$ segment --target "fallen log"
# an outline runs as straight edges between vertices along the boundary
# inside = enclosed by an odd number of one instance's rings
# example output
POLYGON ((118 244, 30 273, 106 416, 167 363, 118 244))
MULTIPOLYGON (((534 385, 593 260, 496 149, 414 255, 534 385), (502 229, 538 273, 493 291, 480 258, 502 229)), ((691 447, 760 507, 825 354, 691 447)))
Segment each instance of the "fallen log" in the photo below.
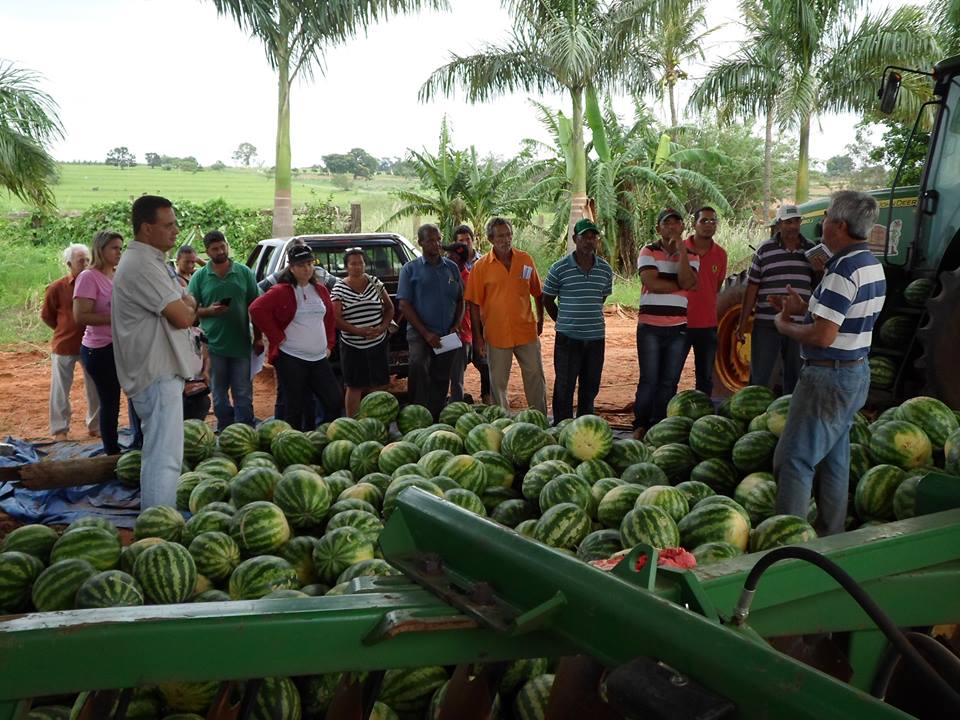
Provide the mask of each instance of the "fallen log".
POLYGON ((32 490, 44 490, 108 482, 115 479, 115 470, 119 455, 108 456, 70 458, 66 460, 49 460, 0 469, 0 481, 17 483, 22 487, 32 490))

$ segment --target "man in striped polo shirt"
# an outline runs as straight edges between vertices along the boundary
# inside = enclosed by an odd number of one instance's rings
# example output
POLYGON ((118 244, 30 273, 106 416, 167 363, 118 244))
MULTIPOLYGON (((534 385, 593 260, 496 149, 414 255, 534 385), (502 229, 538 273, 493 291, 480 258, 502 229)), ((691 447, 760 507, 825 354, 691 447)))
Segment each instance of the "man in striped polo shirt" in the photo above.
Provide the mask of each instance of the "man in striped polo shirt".
MULTIPOLYGON (((786 294, 786 289, 789 284, 804 301, 808 300, 815 282, 816 273, 823 268, 815 268, 805 254, 813 245, 799 233, 802 217, 796 205, 782 205, 777 211, 775 223, 776 233, 757 249, 748 272, 748 284, 742 304, 737 337, 743 343, 750 316, 757 305, 751 334, 750 385, 774 386, 775 380, 772 376, 778 357, 781 362, 783 394, 793 393, 800 372, 800 348, 798 343, 777 332, 773 322, 777 312, 769 298, 786 294)), ((794 320, 803 320, 801 315, 794 320)))
POLYGON ((603 312, 604 301, 612 292, 612 269, 606 261, 596 255, 601 230, 589 219, 583 218, 576 223, 574 229, 575 251, 552 264, 548 272, 542 293, 544 309, 556 323, 554 354, 555 375, 552 406, 554 423, 573 416, 573 398, 575 385, 577 388, 577 415, 593 414, 594 401, 599 390, 605 351, 605 326, 603 312))
POLYGON ((673 208, 660 211, 656 229, 662 239, 641 249, 638 264, 642 285, 637 332, 637 346, 640 375, 634 403, 634 437, 642 437, 646 429, 665 417, 667 404, 676 392, 686 352, 687 293, 696 288, 699 260, 696 255, 689 255, 681 236, 684 229, 683 216, 673 208))
POLYGON ((801 344, 803 368, 791 401, 788 418, 774 456, 774 471, 778 479, 777 513, 806 517, 815 470, 818 476, 818 530, 821 535, 843 533, 847 510, 850 450, 849 431, 855 414, 866 402, 870 378, 868 359, 874 324, 884 305, 886 286, 883 267, 871 253, 866 242, 878 216, 877 202, 867 194, 851 191, 834 192, 823 223, 823 241, 833 254, 826 266, 826 273, 808 303, 789 285, 787 294, 772 301, 778 312, 774 324, 780 333, 801 344), (805 316, 800 324, 792 319, 797 313, 805 316))

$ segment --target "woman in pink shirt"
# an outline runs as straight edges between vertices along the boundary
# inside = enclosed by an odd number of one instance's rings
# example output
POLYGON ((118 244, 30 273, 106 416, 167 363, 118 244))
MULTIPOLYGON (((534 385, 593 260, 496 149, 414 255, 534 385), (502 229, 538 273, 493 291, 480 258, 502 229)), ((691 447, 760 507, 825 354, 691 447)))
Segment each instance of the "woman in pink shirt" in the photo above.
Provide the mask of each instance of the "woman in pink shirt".
POLYGON ((85 327, 81 345, 81 361, 96 387, 100 402, 100 431, 105 452, 110 455, 122 452, 118 440, 118 421, 121 390, 115 366, 111 331, 111 304, 114 273, 122 252, 123 237, 114 231, 101 231, 95 235, 92 245, 92 266, 81 273, 75 282, 73 310, 75 322, 85 327))

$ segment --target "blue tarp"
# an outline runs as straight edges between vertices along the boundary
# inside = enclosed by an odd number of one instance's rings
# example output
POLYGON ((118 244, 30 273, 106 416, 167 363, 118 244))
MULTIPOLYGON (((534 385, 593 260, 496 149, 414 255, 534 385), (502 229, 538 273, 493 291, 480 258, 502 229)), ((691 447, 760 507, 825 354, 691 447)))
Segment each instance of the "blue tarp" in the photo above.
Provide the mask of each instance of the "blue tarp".
MULTIPOLYGON (((132 528, 140 506, 140 489, 127 486, 117 481, 113 482, 41 491, 32 491, 11 483, 0 483, 0 509, 15 519, 25 523, 68 524, 80 517, 93 515, 106 518, 119 527, 132 528)), ((70 442, 51 444, 34 444, 9 436, 5 441, 17 450, 12 456, 0 457, 0 468, 36 462, 42 459, 62 460, 74 457, 90 457, 101 454, 103 450, 101 444, 85 444, 70 442)))

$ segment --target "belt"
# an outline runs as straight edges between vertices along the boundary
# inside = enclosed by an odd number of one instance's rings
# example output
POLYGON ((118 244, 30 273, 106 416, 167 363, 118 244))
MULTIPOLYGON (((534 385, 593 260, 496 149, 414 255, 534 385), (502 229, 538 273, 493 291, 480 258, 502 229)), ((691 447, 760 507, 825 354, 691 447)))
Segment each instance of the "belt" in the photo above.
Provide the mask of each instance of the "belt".
POLYGON ((848 360, 844 361, 840 360, 816 359, 803 359, 803 366, 830 367, 835 369, 853 366, 865 362, 865 358, 861 358, 854 360, 848 360))

